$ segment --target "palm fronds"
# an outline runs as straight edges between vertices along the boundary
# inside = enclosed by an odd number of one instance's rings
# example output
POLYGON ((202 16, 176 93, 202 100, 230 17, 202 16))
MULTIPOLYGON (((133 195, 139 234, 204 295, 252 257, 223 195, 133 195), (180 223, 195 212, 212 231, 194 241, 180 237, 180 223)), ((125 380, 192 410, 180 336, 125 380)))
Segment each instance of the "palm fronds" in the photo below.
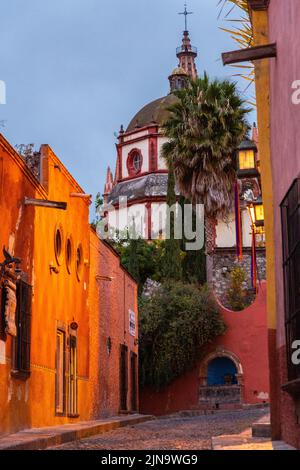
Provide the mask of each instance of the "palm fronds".
POLYGON ((188 89, 175 92, 178 100, 169 110, 172 114, 164 126, 164 130, 169 142, 163 146, 163 154, 167 162, 172 162, 177 183, 181 193, 194 204, 204 203, 206 216, 214 218, 219 217, 225 218, 232 208, 233 192, 233 183, 236 177, 234 157, 235 151, 247 132, 248 128, 246 117, 248 111, 238 93, 235 84, 230 81, 210 80, 206 74, 201 78, 190 81, 188 89))
MULTIPOLYGON (((254 46, 253 29, 249 12, 247 0, 219 0, 218 7, 219 5, 219 17, 223 16, 224 20, 236 26, 232 28, 221 27, 220 29, 230 35, 230 36, 238 45, 242 49, 254 46), (233 18, 232 14, 235 10, 239 10, 240 18, 233 18)), ((238 65, 232 67, 242 69, 242 73, 237 74, 234 76, 238 76, 249 82, 246 89, 254 82, 255 74, 254 66, 252 63, 248 66, 238 65)))

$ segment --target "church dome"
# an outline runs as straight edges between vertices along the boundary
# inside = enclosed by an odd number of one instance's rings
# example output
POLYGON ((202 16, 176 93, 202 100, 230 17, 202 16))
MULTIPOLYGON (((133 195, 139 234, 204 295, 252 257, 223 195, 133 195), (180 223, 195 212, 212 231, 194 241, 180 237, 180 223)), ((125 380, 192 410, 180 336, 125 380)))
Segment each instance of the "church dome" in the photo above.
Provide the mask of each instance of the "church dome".
POLYGON ((181 67, 177 67, 179 68, 175 68, 172 73, 171 76, 173 76, 177 75, 181 76, 183 75, 188 76, 187 72, 181 67))
POLYGON ((167 120, 169 115, 168 108, 175 103, 176 103, 177 99, 175 95, 169 94, 168 96, 158 99, 148 104, 141 109, 134 117, 127 128, 127 132, 130 132, 142 127, 149 125, 154 122, 159 125, 161 125, 167 120))

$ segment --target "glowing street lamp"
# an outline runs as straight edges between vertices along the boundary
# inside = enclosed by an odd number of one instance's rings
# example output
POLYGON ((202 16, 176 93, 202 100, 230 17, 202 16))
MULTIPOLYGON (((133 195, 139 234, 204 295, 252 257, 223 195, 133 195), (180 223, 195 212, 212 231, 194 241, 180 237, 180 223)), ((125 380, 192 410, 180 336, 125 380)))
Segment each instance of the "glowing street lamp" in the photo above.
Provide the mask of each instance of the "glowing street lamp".
POLYGON ((253 176, 257 176, 259 173, 257 167, 257 148, 255 142, 248 140, 244 140, 240 145, 237 152, 238 166, 238 177, 253 176))
POLYGON ((256 220, 256 212, 253 204, 249 205, 251 206, 248 206, 249 214, 250 214, 252 229, 254 225, 255 228, 256 220))
POLYGON ((252 286, 257 292, 257 268, 256 247, 256 213, 255 208, 253 204, 252 204, 248 206, 248 209, 251 221, 252 238, 251 267, 251 272, 252 286))

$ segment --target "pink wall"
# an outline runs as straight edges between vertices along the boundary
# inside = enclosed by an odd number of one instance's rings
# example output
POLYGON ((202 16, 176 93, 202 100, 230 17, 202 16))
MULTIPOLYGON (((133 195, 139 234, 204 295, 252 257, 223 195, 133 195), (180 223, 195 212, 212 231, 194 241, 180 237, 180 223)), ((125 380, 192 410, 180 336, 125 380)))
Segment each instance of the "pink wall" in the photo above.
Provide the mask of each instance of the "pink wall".
MULTIPOLYGON (((284 326, 284 300, 282 268, 280 204, 293 181, 299 175, 300 169, 300 105, 292 104, 292 83, 296 80, 300 80, 300 35, 299 30, 300 4, 299 0, 271 0, 269 8, 270 42, 277 42, 277 59, 270 59, 271 75, 270 91, 271 113, 271 143, 273 179, 274 195, 276 257, 276 286, 278 325, 278 347, 285 345, 284 326)), ((269 197, 266 193, 263 197, 269 197)))
MULTIPOLYGON (((270 121, 272 165, 274 196, 275 250, 276 300, 277 310, 276 355, 272 361, 272 375, 275 386, 272 404, 272 423, 274 436, 283 440, 300 449, 300 427, 296 420, 295 405, 292 398, 281 390, 281 385, 288 382, 285 340, 284 311, 284 300, 282 258, 282 241, 280 204, 293 182, 300 172, 300 105, 293 104, 292 97, 294 90, 292 86, 293 82, 300 80, 300 31, 299 27, 300 9, 300 0, 271 0, 269 7, 269 42, 277 42, 277 59, 270 59, 270 121)), ((265 199, 269 194, 264 194, 265 199)))
MULTIPOLYGON (((228 329, 224 336, 219 337, 207 348, 205 356, 217 350, 223 349, 232 353, 238 357, 243 368, 244 398, 244 403, 262 403, 265 399, 259 398, 259 394, 269 394, 268 339, 266 305, 266 283, 262 282, 256 301, 248 308, 241 312, 233 312, 220 306, 228 329)), ((199 385, 200 387, 199 376, 201 365, 201 361, 191 372, 176 380, 162 391, 158 393, 148 390, 142 390, 140 398, 141 411, 145 413, 152 413, 157 415, 166 414, 181 410, 194 408, 198 405, 199 385)))

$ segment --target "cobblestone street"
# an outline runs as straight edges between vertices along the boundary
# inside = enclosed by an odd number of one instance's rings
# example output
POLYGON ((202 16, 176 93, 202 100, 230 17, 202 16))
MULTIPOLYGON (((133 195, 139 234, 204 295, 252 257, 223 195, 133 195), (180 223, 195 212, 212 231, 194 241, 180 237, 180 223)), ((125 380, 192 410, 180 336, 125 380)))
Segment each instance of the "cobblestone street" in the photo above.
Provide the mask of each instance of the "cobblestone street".
POLYGON ((224 412, 213 415, 190 417, 184 417, 176 415, 165 418, 157 419, 141 424, 124 428, 87 439, 66 444, 53 449, 59 450, 149 450, 205 450, 213 448, 211 438, 226 434, 230 435, 242 433, 249 429, 253 423, 268 413, 266 409, 257 409, 244 411, 224 412))

